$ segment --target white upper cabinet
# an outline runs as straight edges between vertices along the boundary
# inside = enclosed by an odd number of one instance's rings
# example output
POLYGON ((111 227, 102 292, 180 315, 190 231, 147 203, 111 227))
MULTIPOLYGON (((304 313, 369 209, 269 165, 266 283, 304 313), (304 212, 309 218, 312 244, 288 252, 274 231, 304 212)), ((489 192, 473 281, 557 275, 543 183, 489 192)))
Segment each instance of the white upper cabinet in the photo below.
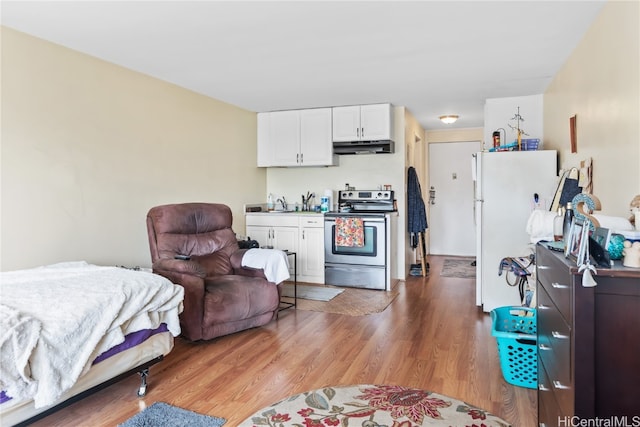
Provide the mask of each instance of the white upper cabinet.
POLYGON ((392 105, 388 104, 374 104, 358 106, 333 107, 333 141, 339 142, 358 141, 368 141, 393 140, 393 126, 392 105))
POLYGON ((333 153, 331 134, 332 130, 332 116, 331 107, 314 109, 281 111, 258 114, 258 166, 262 167, 277 166, 328 166, 337 164, 337 158, 333 153))

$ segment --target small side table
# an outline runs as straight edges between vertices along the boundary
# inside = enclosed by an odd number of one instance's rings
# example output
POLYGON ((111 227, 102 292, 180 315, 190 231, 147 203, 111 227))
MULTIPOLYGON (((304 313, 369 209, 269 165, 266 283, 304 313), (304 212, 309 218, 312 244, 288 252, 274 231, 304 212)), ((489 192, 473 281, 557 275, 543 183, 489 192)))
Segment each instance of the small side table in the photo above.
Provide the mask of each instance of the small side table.
POLYGON ((280 301, 279 311, 294 307, 295 308, 297 304, 297 252, 285 250, 283 251, 288 256, 293 256, 294 266, 293 282, 294 288, 294 293, 293 302, 284 301, 280 301))

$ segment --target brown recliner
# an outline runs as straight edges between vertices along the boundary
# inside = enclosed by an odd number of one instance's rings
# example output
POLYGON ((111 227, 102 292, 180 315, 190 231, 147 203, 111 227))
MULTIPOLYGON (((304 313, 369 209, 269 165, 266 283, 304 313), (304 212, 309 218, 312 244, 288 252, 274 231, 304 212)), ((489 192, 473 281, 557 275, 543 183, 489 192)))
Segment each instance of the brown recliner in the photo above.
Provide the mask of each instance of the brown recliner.
POLYGON ((191 340, 205 340, 251 328, 265 325, 277 316, 281 291, 279 284, 268 282, 261 269, 250 269, 241 266, 242 255, 247 251, 239 248, 232 226, 232 214, 229 207, 222 204, 200 203, 185 203, 153 207, 147 214, 147 227, 154 273, 161 275, 184 287, 184 309, 180 316, 182 335, 191 340))

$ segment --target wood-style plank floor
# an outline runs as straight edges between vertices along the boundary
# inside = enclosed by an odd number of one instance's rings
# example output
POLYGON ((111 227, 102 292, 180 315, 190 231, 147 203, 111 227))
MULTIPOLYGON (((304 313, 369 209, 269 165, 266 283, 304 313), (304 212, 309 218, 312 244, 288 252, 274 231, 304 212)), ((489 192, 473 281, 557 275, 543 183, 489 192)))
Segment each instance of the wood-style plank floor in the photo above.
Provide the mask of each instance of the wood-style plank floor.
POLYGON ((140 377, 134 375, 37 422, 35 426, 116 426, 155 401, 162 401, 201 413, 226 418, 226 427, 233 427, 258 410, 289 395, 330 385, 373 384, 391 384, 426 389, 453 397, 483 408, 519 427, 535 426, 537 422, 537 399, 535 390, 511 386, 502 378, 495 340, 491 335, 491 318, 475 306, 475 279, 439 277, 444 257, 430 256, 430 274, 428 278, 412 277, 398 285, 400 294, 384 312, 358 317, 290 309, 281 312, 279 319, 265 326, 207 342, 193 343, 178 338, 174 349, 163 362, 151 368, 147 395, 143 399, 136 396, 140 377))

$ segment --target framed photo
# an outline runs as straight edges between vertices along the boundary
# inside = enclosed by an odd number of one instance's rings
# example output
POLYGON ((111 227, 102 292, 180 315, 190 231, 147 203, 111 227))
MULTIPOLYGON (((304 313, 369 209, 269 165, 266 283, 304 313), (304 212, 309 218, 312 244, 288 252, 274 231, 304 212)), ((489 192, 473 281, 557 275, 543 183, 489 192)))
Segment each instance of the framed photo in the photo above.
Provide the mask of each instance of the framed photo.
POLYGON ((568 240, 565 250, 565 257, 570 255, 577 258, 580 249, 581 241, 583 233, 583 224, 574 218, 572 221, 569 233, 568 240))
POLYGON ((607 250, 609 242, 611 235, 611 230, 606 228, 600 227, 595 227, 595 231, 593 232, 592 237, 595 241, 603 250, 607 250))

